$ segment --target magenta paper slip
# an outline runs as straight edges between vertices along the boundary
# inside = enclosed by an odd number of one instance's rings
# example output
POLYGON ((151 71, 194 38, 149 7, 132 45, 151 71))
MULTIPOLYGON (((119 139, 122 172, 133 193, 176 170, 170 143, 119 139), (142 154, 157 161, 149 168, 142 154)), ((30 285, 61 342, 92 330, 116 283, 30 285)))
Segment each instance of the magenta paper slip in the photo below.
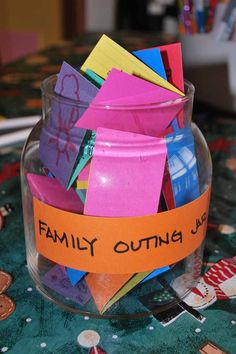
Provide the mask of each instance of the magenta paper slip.
POLYGON ((99 91, 97 95, 81 118, 77 121, 76 126, 82 128, 95 130, 99 127, 114 129, 147 135, 156 136, 162 132, 171 122, 176 115, 181 109, 184 103, 180 100, 172 104, 166 105, 164 102, 171 100, 177 100, 181 95, 165 89, 144 80, 112 68, 108 77, 99 91), (159 108, 151 107, 141 109, 136 107, 138 105, 151 105, 156 103, 162 104, 159 108), (117 109, 114 105, 118 105, 122 109, 117 109), (109 105, 113 106, 111 107, 104 107, 109 105))
POLYGON ((60 209, 67 211, 74 212, 82 214, 83 212, 83 205, 78 197, 76 192, 72 188, 66 191, 55 178, 28 173, 27 178, 32 195, 36 198, 43 202, 60 209))
POLYGON ((109 217, 110 216, 120 217, 127 216, 140 216, 152 214, 157 212, 162 184, 164 170, 166 158, 166 147, 165 140, 161 138, 156 138, 133 133, 124 132, 110 129, 98 128, 95 143, 89 178, 88 187, 85 204, 84 214, 89 215, 109 217))
POLYGON ((83 181, 87 181, 88 179, 89 174, 90 166, 91 165, 89 161, 81 171, 78 176, 78 180, 83 181))
POLYGON ((89 103, 97 94, 99 90, 98 88, 83 76, 75 69, 65 62, 63 62, 57 81, 55 88, 56 93, 68 98, 78 101, 87 102, 89 103))

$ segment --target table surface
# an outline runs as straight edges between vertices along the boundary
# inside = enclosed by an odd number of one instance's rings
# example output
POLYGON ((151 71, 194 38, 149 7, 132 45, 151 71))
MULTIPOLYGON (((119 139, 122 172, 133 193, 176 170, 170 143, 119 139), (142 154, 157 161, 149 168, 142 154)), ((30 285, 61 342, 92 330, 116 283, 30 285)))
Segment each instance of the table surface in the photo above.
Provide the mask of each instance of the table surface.
MULTIPOLYGON (((16 305, 15 311, 5 320, 0 321, 0 352, 19 353, 97 353, 168 353, 198 353, 201 347, 210 341, 227 353, 236 353, 236 281, 230 285, 231 299, 218 300, 206 309, 199 311, 207 318, 202 324, 186 312, 166 327, 152 316, 137 320, 102 320, 85 317, 64 311, 41 296, 36 290, 28 274, 26 264, 20 187, 19 166, 21 147, 8 147, 0 150, 0 207, 6 203, 11 203, 15 209, 5 218, 5 224, 0 233, 0 270, 8 272, 13 276, 12 285, 6 290, 6 294, 13 299, 16 305), (99 334, 100 340, 96 348, 86 348, 81 346, 77 339, 78 335, 85 330, 94 330, 99 334)), ((209 221, 216 226, 207 232, 204 260, 203 274, 221 259, 233 259, 236 254, 236 208, 236 119, 204 108, 196 113, 194 117, 204 134, 209 144, 213 160, 214 172, 210 214, 209 221)), ((0 87, 0 115, 11 117, 35 114, 41 112, 41 100, 40 85, 44 78, 59 71, 63 59, 78 67, 85 59, 99 37, 99 34, 79 36, 74 42, 62 42, 59 46, 52 47, 1 68, 0 87)), ((139 49, 158 44, 156 36, 145 37, 127 34, 112 36, 127 49, 139 49)), ((204 353, 217 353, 205 350, 204 353)))

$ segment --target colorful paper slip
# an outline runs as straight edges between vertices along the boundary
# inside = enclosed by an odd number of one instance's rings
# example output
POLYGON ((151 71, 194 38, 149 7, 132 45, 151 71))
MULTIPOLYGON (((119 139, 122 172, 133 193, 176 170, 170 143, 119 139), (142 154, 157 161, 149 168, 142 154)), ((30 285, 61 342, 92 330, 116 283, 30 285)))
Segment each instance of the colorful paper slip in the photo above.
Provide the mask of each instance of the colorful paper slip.
POLYGON ((74 169, 69 180, 68 187, 69 188, 71 187, 74 182, 89 162, 93 154, 93 150, 95 138, 96 136, 95 132, 91 131, 87 131, 81 147, 80 152, 76 161, 74 169))
POLYGON ((158 208, 161 189, 166 158, 166 147, 164 139, 151 137, 143 135, 102 128, 98 128, 93 153, 90 171, 84 211, 84 215, 105 216, 113 216, 117 217, 126 216, 138 216, 149 215, 157 212, 158 208))
POLYGON ((121 70, 130 74, 133 74, 160 86, 177 93, 184 95, 181 91, 177 89, 167 81, 162 78, 152 70, 115 42, 111 39, 105 35, 103 35, 98 42, 82 66, 80 71, 85 72, 88 68, 103 78, 106 79, 111 69, 114 68, 121 70))
MULTIPOLYGON (((163 63, 161 53, 159 48, 147 48, 149 49, 145 49, 134 52, 132 53, 135 55, 153 70, 156 72, 165 79, 167 79, 167 77, 163 63)), ((168 54, 172 54, 173 50, 173 46, 174 45, 170 44, 166 46, 163 47, 167 50, 166 51, 167 56, 165 58, 166 68, 169 63, 168 58, 168 54)), ((176 118, 172 121, 171 125, 174 131, 179 129, 178 123, 176 118)), ((176 71, 176 69, 181 71, 182 67, 180 68, 176 66, 172 68, 176 71)), ((181 90, 184 91, 184 87, 181 86, 181 90)), ((182 126, 182 120, 181 118, 180 126, 182 126)), ((169 67, 168 65, 168 70, 171 70, 169 67)), ((180 50, 181 52, 181 48, 180 46, 180 50)), ((171 80, 170 75, 169 77, 171 80)), ((180 120, 180 118, 177 119, 180 120)))
POLYGON ((161 53, 159 48, 150 48, 141 50, 131 52, 145 64, 149 67, 155 72, 160 75, 163 79, 167 80, 167 78, 164 66, 162 60, 162 58, 161 53))
POLYGON ((169 270, 171 268, 168 266, 166 266, 155 270, 149 274, 143 279, 141 283, 143 283, 149 280, 150 280, 155 277, 169 270))
MULTIPOLYGON (((103 313, 106 311, 114 304, 124 296, 130 291, 137 285, 145 278, 148 276, 149 272, 143 272, 141 273, 135 274, 127 283, 116 292, 113 297, 108 300, 110 301, 104 301, 103 306, 100 306, 100 310, 102 314, 103 313)), ((105 300, 107 299, 102 299, 105 300)))
POLYGON ((66 268, 66 272, 69 279, 73 286, 75 286, 86 274, 86 272, 84 272, 71 268, 66 268))
POLYGON ((91 299, 91 295, 88 287, 84 279, 78 285, 74 286, 71 285, 64 271, 63 267, 56 265, 51 270, 46 273, 42 279, 42 283, 48 287, 66 298, 75 302, 83 306, 91 299))
POLYGON ((124 296, 135 287, 140 283, 140 284, 152 279, 157 276, 165 272, 170 269, 169 265, 161 268, 157 269, 152 272, 143 272, 135 274, 134 276, 130 278, 124 286, 120 288, 114 296, 106 303, 104 305, 102 309, 102 313, 103 313, 114 304, 124 296))
MULTIPOLYGON (((178 207, 190 202, 199 197, 200 193, 199 186, 199 181, 196 157, 195 154, 194 138, 190 129, 188 128, 184 128, 175 133, 171 134, 166 137, 168 157, 168 161, 169 171, 174 200, 174 206, 178 207)), ((164 193, 169 190, 169 186, 164 185, 164 193)), ((168 196, 166 199, 168 205, 168 196)))
POLYGON ((68 211, 83 214, 83 205, 80 201, 76 193, 73 189, 66 191, 55 178, 51 178, 46 176, 42 176, 30 173, 28 173, 27 178, 32 195, 34 197, 42 201, 42 202, 57 208, 68 211))
POLYGON ((58 209, 33 198, 35 239, 37 251, 45 257, 64 266, 88 272, 114 274, 128 274, 149 271, 175 263, 186 257, 199 247, 204 239, 207 223, 210 192, 210 187, 200 197, 190 203, 169 211, 147 216, 114 218, 94 217, 72 213, 58 209))
POLYGON ((166 128, 182 108, 184 104, 179 95, 175 93, 136 77, 125 73, 115 69, 112 69, 107 79, 104 83, 95 99, 93 101, 90 106, 76 124, 77 127, 86 129, 95 130, 99 127, 114 129, 142 134, 146 135, 157 136, 166 128), (166 104, 164 102, 170 100, 175 100, 174 102, 166 104), (160 104, 157 106, 154 104, 160 104))
MULTIPOLYGON (((156 48, 160 49, 163 63, 165 68, 165 71, 167 76, 167 80, 172 84, 183 92, 184 92, 184 82, 183 69, 182 52, 181 43, 171 43, 173 44, 164 45, 156 48)), ((179 128, 183 128, 184 126, 183 112, 180 112, 177 118, 178 122, 178 125, 173 126, 174 130, 178 129, 179 128)), ((173 123, 176 122, 177 121, 173 121, 173 123)))
POLYGON ((103 274, 89 273, 85 279, 90 290, 91 294, 98 309, 101 314, 103 311, 104 307, 107 303, 116 293, 132 276, 132 274, 103 274))
POLYGON ((184 88, 183 67, 181 43, 177 42, 179 43, 174 43, 157 47, 160 50, 167 77, 167 80, 180 90, 183 92, 184 88))
POLYGON ((116 104, 133 105, 137 104, 141 105, 156 104, 171 100, 174 100, 180 98, 180 95, 174 92, 168 90, 159 86, 153 84, 147 81, 137 77, 118 70, 116 69, 112 69, 103 85, 99 91, 99 92, 92 102, 92 104, 116 104))
POLYGON ((90 81, 97 87, 100 88, 104 82, 104 78, 103 80, 99 75, 95 74, 92 70, 88 69, 87 69, 84 74, 83 76, 87 78, 90 81))
POLYGON ((45 167, 49 169, 50 171, 65 188, 67 187, 79 153, 81 145, 85 136, 86 130, 74 126, 76 122, 86 110, 86 107, 78 107, 74 105, 68 105, 63 103, 59 103, 55 99, 52 103, 52 110, 48 120, 41 132, 39 150, 39 157, 45 167))
POLYGON ((55 87, 55 92, 60 95, 77 101, 80 101, 89 103, 95 97, 99 90, 98 88, 85 77, 82 75, 75 69, 67 63, 63 62, 55 87))

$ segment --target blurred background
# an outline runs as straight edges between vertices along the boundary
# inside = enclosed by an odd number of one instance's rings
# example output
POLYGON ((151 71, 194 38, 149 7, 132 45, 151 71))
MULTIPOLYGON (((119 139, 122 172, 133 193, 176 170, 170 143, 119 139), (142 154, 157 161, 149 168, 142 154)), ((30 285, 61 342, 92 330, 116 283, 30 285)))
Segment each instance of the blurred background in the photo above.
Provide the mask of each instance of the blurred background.
MULTIPOLYGON (((8 40, 18 33, 27 38, 32 47, 27 45, 28 50, 34 50, 36 45, 38 49, 53 44, 55 44, 64 39, 70 39, 82 32, 107 32, 118 30, 131 30, 165 32, 176 35, 178 31, 177 19, 178 15, 178 8, 176 0, 132 0, 132 1, 120 0, 42 0, 36 3, 30 0, 1 0, 0 7, 0 32, 8 36, 8 40)), ((10 59, 10 49, 13 53, 14 48, 10 47, 10 42, 4 49, 2 40, 1 51, 2 63, 10 59)))
POLYGON ((137 41, 142 36, 156 38, 156 45, 166 43, 181 41, 182 43, 185 76, 194 83, 197 89, 196 97, 201 101, 229 112, 236 112, 236 71, 235 67, 236 59, 236 1, 232 0, 114 0, 42 0, 37 2, 29 0, 1 0, 0 5, 0 66, 43 49, 56 45, 61 46, 79 36, 84 35, 83 43, 86 44, 86 35, 90 33, 119 33, 124 39, 128 32, 136 37, 137 49, 141 49, 137 41))

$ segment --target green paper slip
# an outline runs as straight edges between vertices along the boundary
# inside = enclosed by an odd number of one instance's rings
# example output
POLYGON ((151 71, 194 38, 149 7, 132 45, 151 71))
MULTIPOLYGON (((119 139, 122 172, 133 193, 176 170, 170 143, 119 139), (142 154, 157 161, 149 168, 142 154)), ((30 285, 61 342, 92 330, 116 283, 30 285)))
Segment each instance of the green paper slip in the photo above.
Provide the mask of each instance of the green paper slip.
POLYGON ((86 136, 82 145, 81 151, 79 155, 77 160, 76 167, 73 172, 70 178, 67 189, 69 189, 72 185, 79 174, 91 158, 93 153, 94 141, 95 141, 96 133, 92 131, 87 131, 86 136))
POLYGON ((91 70, 90 69, 86 69, 85 73, 84 74, 85 77, 96 86, 99 88, 102 86, 105 80, 103 79, 98 75, 91 70))

